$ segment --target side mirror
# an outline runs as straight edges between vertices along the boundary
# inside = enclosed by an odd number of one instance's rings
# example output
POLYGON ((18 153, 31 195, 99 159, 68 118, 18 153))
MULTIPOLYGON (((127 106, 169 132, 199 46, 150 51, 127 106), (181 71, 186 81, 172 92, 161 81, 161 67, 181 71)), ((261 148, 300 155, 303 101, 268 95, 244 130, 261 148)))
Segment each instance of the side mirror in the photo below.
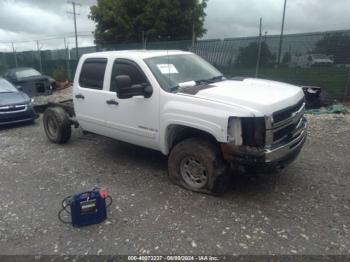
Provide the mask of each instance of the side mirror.
POLYGON ((16 87, 18 91, 23 91, 23 87, 19 85, 16 86, 16 87))
POLYGON ((118 75, 120 76, 116 76, 115 81, 116 79, 116 85, 117 89, 116 87, 117 93, 119 90, 128 89, 126 88, 131 88, 131 80, 129 76, 127 75, 118 75))
POLYGON ((153 89, 151 85, 147 84, 148 85, 144 86, 144 97, 147 98, 151 97, 153 93, 153 89))
POLYGON ((127 99, 136 96, 143 96, 146 98, 152 97, 151 96, 153 92, 152 86, 148 84, 140 84, 132 85, 130 77, 127 75, 120 75, 115 77, 115 83, 116 87, 115 89, 117 93, 118 98, 123 99, 127 99))
POLYGON ((127 75, 120 75, 115 77, 115 83, 116 87, 115 89, 117 93, 118 98, 123 99, 131 98, 132 97, 131 90, 131 78, 127 75))

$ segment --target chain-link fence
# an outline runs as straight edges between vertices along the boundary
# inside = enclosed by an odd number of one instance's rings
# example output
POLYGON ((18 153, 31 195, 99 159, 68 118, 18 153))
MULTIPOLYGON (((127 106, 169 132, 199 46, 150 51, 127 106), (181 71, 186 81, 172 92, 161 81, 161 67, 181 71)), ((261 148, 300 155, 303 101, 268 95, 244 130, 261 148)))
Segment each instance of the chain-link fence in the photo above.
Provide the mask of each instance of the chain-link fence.
MULTIPOLYGON (((2 47, 7 47, 7 51, 0 51, 0 74, 8 68, 25 67, 32 67, 44 74, 51 76, 60 81, 69 80, 73 79, 78 60, 76 53, 76 49, 72 47, 75 43, 74 37, 63 37, 61 38, 57 38, 34 41, 24 41, 22 42, 1 44, 2 47), (12 51, 8 51, 8 49, 12 49, 12 51), (58 49, 53 49, 58 47, 58 49)), ((95 46, 89 47, 80 47, 78 51, 79 56, 82 54, 96 52, 97 50, 95 46)))
MULTIPOLYGON (((259 77, 281 81, 299 85, 323 87, 324 93, 335 99, 349 98, 350 76, 349 72, 350 60, 350 31, 334 31, 330 32, 284 35, 282 51, 278 62, 280 37, 274 36, 235 38, 222 39, 200 40, 193 44, 191 40, 185 41, 180 41, 116 44, 110 44, 101 46, 81 47, 78 51, 79 56, 85 53, 110 50, 151 49, 177 49, 191 51, 197 54, 212 63, 226 75, 231 76, 259 77), (261 55, 257 64, 259 52, 261 55)), ((32 50, 22 51, 4 52, 0 53, 0 71, 11 67, 32 67, 59 80, 67 79, 72 80, 77 62, 75 47, 69 49, 65 39, 57 39, 53 41, 61 43, 64 47, 60 49, 50 50, 44 47, 53 45, 43 41, 33 43, 32 50)), ((20 50, 20 43, 14 43, 14 50, 20 50)))

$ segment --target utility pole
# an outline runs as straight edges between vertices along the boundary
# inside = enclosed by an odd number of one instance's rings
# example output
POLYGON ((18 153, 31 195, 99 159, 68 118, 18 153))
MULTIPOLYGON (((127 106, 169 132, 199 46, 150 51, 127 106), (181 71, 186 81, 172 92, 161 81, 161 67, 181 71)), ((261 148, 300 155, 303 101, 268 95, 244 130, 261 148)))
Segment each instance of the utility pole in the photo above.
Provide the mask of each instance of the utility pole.
POLYGON ((259 36, 258 53, 257 59, 256 70, 255 76, 257 79, 259 72, 260 63, 261 57, 262 41, 262 18, 260 18, 260 25, 259 36))
POLYGON ((13 41, 11 44, 12 44, 12 48, 14 56, 15 63, 15 67, 18 67, 17 56, 16 52, 13 41))
POLYGON ((142 49, 146 49, 146 37, 145 39, 146 35, 145 37, 145 32, 143 29, 142 34, 142 49))
POLYGON ((73 1, 72 1, 68 3, 71 3, 73 8, 73 12, 69 12, 67 13, 73 14, 74 20, 75 36, 76 55, 76 59, 78 60, 79 59, 78 44, 77 30, 76 15, 80 15, 78 14, 76 14, 76 5, 80 5, 80 4, 73 1))
POLYGON ((286 10, 287 0, 284 0, 284 5, 282 21, 281 31, 279 47, 278 58, 278 65, 280 65, 281 59, 282 48, 283 42, 283 36, 284 32, 285 20, 286 10))
POLYGON ((40 72, 43 73, 42 64, 41 53, 39 45, 39 41, 38 40, 36 41, 38 54, 39 60, 39 64, 40 72))
POLYGON ((202 0, 195 0, 194 3, 193 9, 192 12, 192 47, 193 49, 196 41, 196 38, 195 25, 196 19, 196 13, 197 13, 196 11, 197 5, 201 5, 202 4, 202 0))
POLYGON ((65 36, 64 38, 64 42, 65 54, 66 66, 67 76, 66 74, 67 80, 69 80, 70 82, 71 78, 70 70, 69 55, 69 51, 68 47, 65 36))
POLYGON ((350 68, 349 68, 347 81, 345 87, 344 92, 344 96, 343 98, 344 102, 348 101, 346 100, 350 98, 350 68))
POLYGON ((194 6, 192 14, 192 48, 194 48, 196 38, 195 27, 195 9, 196 7, 194 6))

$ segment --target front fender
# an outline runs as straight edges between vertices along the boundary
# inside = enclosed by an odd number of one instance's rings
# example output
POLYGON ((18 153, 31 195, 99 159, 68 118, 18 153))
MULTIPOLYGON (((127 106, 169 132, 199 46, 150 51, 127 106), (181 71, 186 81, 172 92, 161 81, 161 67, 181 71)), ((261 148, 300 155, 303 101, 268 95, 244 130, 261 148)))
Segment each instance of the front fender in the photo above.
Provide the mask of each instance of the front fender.
POLYGON ((206 132, 215 138, 219 142, 223 143, 227 142, 227 130, 228 120, 230 116, 240 116, 248 113, 240 110, 235 110, 219 103, 214 103, 199 99, 195 99, 182 96, 182 101, 178 101, 174 99, 164 104, 161 116, 160 126, 161 150, 163 154, 169 154, 169 149, 167 143, 167 131, 169 126, 176 125, 197 129, 206 132))

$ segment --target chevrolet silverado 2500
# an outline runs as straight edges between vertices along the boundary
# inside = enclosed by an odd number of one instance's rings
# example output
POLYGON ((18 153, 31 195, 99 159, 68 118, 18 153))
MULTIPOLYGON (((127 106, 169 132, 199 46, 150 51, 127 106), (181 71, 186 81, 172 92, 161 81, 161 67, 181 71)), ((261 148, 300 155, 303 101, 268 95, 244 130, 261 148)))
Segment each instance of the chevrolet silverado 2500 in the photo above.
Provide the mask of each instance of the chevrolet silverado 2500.
POLYGON ((72 125, 81 127, 84 131, 97 134, 159 151, 168 156, 168 173, 173 182, 188 189, 199 192, 217 194, 221 193, 226 189, 229 176, 229 166, 242 166, 248 169, 258 167, 285 167, 297 157, 306 139, 306 121, 303 116, 305 107, 303 90, 299 87, 279 82, 249 78, 226 78, 214 67, 193 53, 180 51, 140 51, 125 51, 103 52, 83 55, 78 63, 73 85, 73 100, 71 104, 51 104, 45 111, 43 120, 47 137, 54 143, 65 143, 70 139, 72 125))

